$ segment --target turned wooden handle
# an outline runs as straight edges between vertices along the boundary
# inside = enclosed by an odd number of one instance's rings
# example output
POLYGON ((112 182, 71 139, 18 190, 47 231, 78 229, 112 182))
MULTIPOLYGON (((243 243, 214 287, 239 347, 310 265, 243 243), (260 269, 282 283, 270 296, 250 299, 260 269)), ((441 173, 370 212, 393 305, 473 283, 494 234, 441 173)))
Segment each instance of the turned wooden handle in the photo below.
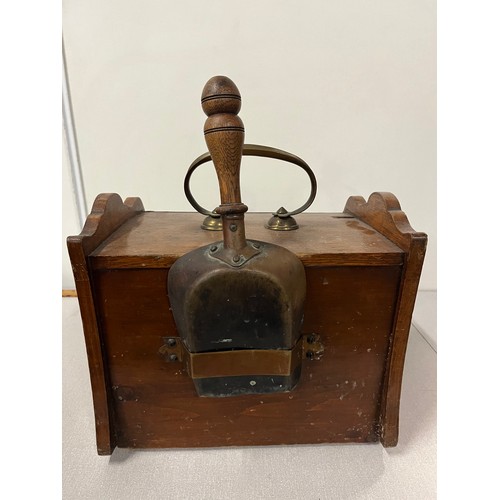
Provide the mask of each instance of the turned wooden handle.
POLYGON ((216 170, 220 189, 221 205, 216 211, 222 214, 246 212, 247 207, 241 203, 240 182, 240 169, 244 137, 244 128, 243 123, 237 115, 241 107, 241 98, 238 88, 230 79, 224 76, 215 76, 208 81, 203 89, 201 101, 203 110, 208 116, 204 128, 205 140, 216 170))

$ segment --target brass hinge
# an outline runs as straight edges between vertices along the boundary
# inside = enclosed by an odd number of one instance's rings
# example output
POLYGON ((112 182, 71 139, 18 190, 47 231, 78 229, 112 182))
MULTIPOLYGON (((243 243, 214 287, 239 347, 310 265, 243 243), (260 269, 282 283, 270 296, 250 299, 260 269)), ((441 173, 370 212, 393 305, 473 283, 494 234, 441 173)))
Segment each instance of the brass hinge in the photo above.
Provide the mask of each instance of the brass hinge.
POLYGON ((320 336, 314 333, 309 334, 305 334, 298 340, 302 342, 302 357, 307 359, 318 360, 323 356, 324 352, 324 347, 321 341, 320 336))
POLYGON ((164 344, 159 348, 159 354, 163 357, 166 362, 172 362, 183 361, 184 355, 184 345, 180 337, 163 337, 164 344))

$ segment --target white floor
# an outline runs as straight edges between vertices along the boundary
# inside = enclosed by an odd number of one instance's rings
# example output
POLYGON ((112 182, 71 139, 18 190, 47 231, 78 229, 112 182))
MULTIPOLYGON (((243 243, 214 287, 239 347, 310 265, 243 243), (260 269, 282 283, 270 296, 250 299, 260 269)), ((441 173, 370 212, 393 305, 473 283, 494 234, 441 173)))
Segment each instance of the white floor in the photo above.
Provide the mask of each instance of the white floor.
POLYGON ((63 299, 63 499, 122 500, 130 499, 237 500, 275 499, 298 500, 360 499, 428 500, 436 497, 436 292, 420 292, 418 299, 407 352, 400 415, 400 440, 397 448, 385 449, 379 444, 293 446, 188 450, 135 451, 116 449, 111 457, 101 457, 96 454, 91 393, 84 342, 77 300, 72 298, 63 299))

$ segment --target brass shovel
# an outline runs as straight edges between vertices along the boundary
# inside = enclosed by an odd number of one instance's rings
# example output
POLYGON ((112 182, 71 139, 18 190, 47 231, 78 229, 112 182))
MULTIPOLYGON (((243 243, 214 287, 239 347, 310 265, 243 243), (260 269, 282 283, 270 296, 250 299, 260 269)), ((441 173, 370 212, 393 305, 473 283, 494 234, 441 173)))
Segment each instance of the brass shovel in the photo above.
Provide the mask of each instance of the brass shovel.
POLYGON ((220 188, 221 204, 216 211, 221 215, 223 226, 223 241, 197 249, 179 258, 170 269, 168 277, 168 294, 177 329, 182 340, 187 369, 199 395, 216 397, 291 391, 300 379, 302 353, 300 337, 306 288, 305 272, 302 264, 296 255, 282 247, 261 241, 247 240, 245 235, 244 214, 248 209, 241 201, 239 176, 244 138, 244 125, 237 115, 241 106, 241 96, 236 86, 228 77, 216 76, 208 81, 202 92, 202 108, 208 116, 204 128, 205 139, 217 173, 220 188))

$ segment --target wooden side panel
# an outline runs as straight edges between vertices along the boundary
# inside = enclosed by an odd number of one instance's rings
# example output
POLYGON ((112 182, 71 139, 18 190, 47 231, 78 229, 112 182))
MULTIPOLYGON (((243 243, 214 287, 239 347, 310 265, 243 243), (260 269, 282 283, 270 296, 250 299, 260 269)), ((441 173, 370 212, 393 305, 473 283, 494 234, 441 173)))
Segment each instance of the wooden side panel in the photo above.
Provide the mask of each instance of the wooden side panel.
POLYGON ((385 236, 399 246, 405 254, 400 290, 394 322, 394 336, 389 346, 388 361, 385 376, 381 412, 381 443, 387 447, 397 445, 399 430, 399 408, 405 357, 412 315, 425 254, 427 239, 427 235, 416 231, 412 228, 396 197, 392 193, 376 192, 371 195, 367 201, 358 196, 348 198, 344 211, 355 216, 385 236))
POLYGON ((116 445, 109 402, 110 398, 109 387, 107 380, 106 362, 99 327, 99 320, 95 307, 90 273, 87 259, 89 254, 93 251, 116 229, 124 222, 144 209, 139 198, 127 198, 124 204, 117 194, 101 194, 95 200, 92 210, 80 235, 67 237, 67 243, 76 286, 85 337, 94 406, 97 448, 99 454, 104 455, 111 454, 116 445))
POLYGON ((404 268, 399 297, 397 311, 395 316, 393 341, 389 351, 389 360, 384 383, 384 396, 382 401, 381 422, 381 442, 386 447, 392 447, 397 445, 399 433, 399 411, 405 356, 413 311, 426 248, 427 236, 415 233, 412 237, 404 268))
POLYGON ((220 398, 201 398, 196 395, 192 381, 177 363, 167 363, 157 354, 164 336, 177 334, 167 298, 167 269, 96 270, 93 277, 96 293, 96 304, 101 320, 103 339, 107 355, 118 446, 143 448, 154 447, 191 447, 342 442, 363 442, 379 440, 380 405, 383 391, 386 361, 398 297, 401 266, 339 267, 316 267, 307 269, 307 294, 303 332, 320 334, 326 352, 320 361, 304 360, 301 382, 294 391, 287 393, 220 398))

